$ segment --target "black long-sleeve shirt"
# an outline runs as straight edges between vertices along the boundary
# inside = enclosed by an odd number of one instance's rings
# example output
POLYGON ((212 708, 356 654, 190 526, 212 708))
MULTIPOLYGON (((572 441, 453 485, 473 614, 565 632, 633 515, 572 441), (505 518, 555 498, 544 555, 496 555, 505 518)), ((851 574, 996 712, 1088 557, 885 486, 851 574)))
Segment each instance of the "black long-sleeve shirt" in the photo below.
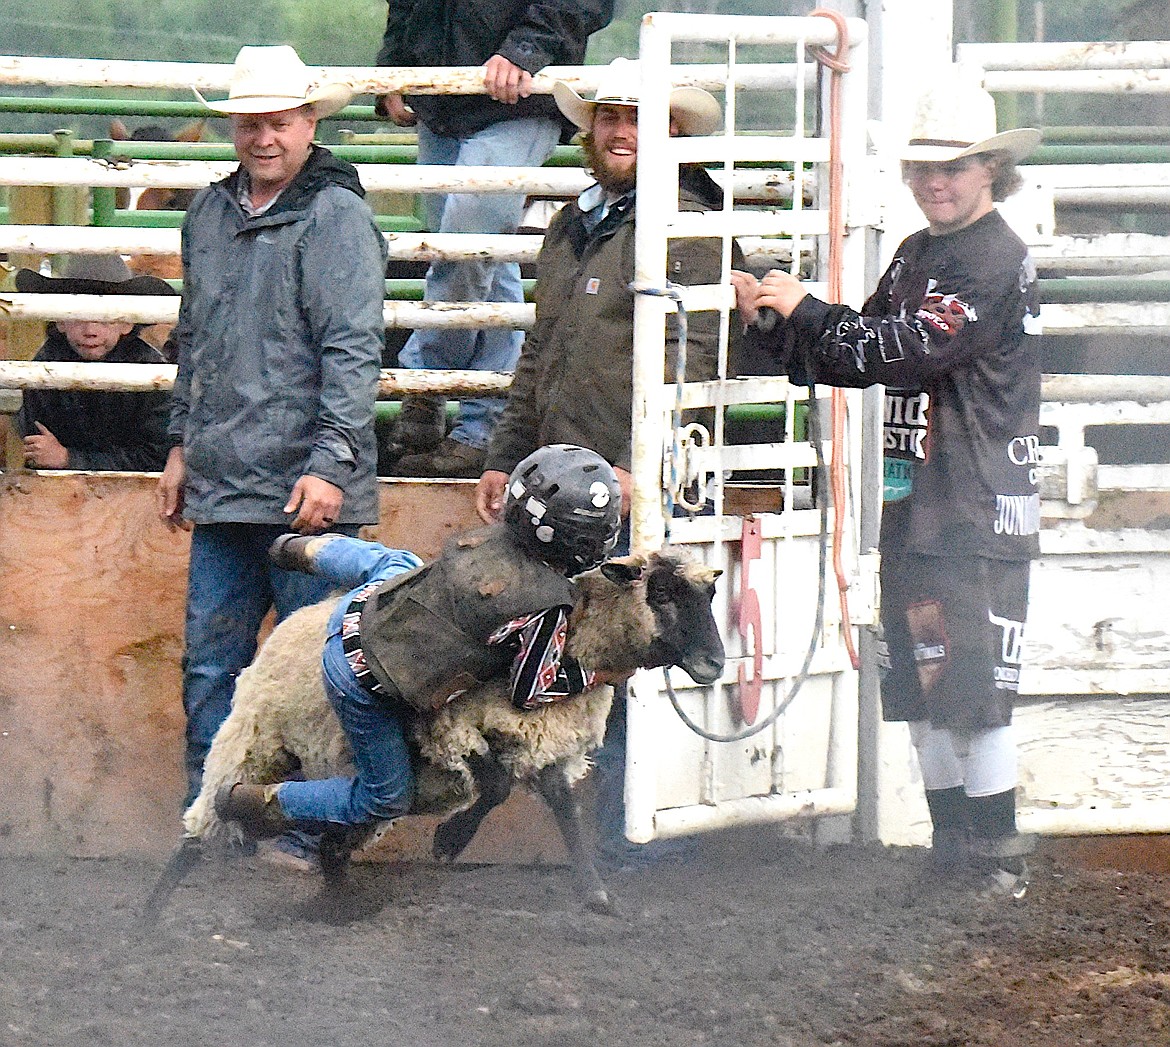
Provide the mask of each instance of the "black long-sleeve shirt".
MULTIPOLYGON (((165 392, 117 392, 45 389, 25 391, 17 425, 24 436, 37 434, 36 421, 45 426, 70 453, 67 468, 75 470, 117 471, 162 471, 170 447, 166 434, 170 396, 165 392)), ((166 363, 159 352, 132 332, 121 339, 101 362, 118 363, 166 363)), ((47 339, 33 359, 43 362, 85 363, 54 324, 49 326, 47 339)))
POLYGON ((962 230, 937 237, 922 229, 905 240, 861 312, 806 297, 779 331, 774 348, 788 356, 789 374, 810 366, 818 382, 840 386, 886 385, 884 429, 888 497, 907 502, 898 511, 907 528, 899 537, 920 553, 940 556, 977 555, 1006 560, 1025 560, 1037 556, 1040 510, 1037 477, 1041 371, 1037 339, 1026 337, 1026 321, 1037 316, 1034 267, 1024 245, 994 210, 962 230))

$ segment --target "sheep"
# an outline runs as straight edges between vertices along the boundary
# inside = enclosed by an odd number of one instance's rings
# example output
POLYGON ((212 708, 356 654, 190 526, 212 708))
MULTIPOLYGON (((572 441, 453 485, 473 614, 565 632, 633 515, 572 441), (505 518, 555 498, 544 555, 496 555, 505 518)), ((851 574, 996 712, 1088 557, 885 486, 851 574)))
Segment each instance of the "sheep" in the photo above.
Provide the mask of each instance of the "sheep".
MULTIPOLYGON (((579 696, 531 711, 518 711, 511 703, 506 679, 497 679, 467 691, 431 717, 415 716, 411 725, 418 789, 411 814, 450 814, 434 833, 433 854, 441 860, 452 861, 465 849, 485 816, 507 798, 514 781, 536 788, 550 806, 565 842, 578 885, 589 907, 606 912, 611 904, 582 832, 580 809, 570 787, 588 772, 590 752, 601 745, 612 698, 610 686, 598 686, 579 696)), ((241 838, 239 826, 220 820, 213 799, 223 784, 242 781, 264 784, 283 781, 296 769, 311 779, 353 774, 348 741, 324 694, 320 669, 326 624, 338 596, 294 613, 278 626, 237 682, 231 713, 218 731, 205 763, 201 792, 183 816, 184 837, 146 904, 146 918, 155 918, 174 888, 198 860, 200 843, 241 838)), ((718 571, 696 563, 676 547, 649 554, 612 560, 577 578, 578 600, 570 617, 567 651, 589 666, 621 678, 640 668, 679 665, 698 683, 711 683, 722 674, 725 654, 711 606, 718 571)), ((377 826, 325 830, 320 857, 327 884, 338 887, 351 852, 370 838, 377 826)))

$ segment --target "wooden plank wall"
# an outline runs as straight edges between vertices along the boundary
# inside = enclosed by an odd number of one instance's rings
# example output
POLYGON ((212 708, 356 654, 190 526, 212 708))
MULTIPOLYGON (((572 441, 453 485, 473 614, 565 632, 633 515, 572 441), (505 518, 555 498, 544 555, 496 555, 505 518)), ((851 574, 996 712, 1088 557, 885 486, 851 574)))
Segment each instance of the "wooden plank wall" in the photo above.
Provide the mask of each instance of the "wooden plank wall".
MULTIPOLYGON (((0 847, 5 853, 104 856, 136 852, 164 855, 177 840, 183 791, 180 665, 189 538, 184 532, 170 533, 154 515, 154 478, 140 475, 11 473, 0 477, 0 807, 0 847)), ((390 545, 409 547, 426 558, 437 554, 446 536, 476 523, 470 483, 382 484, 382 519, 375 536, 390 545)), ((474 860, 559 858, 564 854, 541 803, 525 795, 510 801, 467 853, 474 860)), ((428 853, 431 821, 409 820, 389 834, 378 852, 386 857, 428 853)))

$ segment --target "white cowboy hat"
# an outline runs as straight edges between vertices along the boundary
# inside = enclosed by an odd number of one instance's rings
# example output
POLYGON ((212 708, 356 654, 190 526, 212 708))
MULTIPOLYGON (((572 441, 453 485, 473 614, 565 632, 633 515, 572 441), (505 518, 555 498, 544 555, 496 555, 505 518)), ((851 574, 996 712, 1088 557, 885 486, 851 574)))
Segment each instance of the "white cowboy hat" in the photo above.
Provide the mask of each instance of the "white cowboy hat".
MULTIPOLYGON (((590 130, 597 105, 604 104, 638 106, 640 97, 641 72, 638 60, 616 58, 606 67, 592 100, 584 99, 564 81, 557 81, 553 88, 554 98, 561 112, 581 130, 590 130)), ((714 134, 721 129, 723 122, 722 110, 717 100, 707 91, 692 87, 682 87, 673 89, 670 96, 670 111, 682 136, 702 136, 714 134)))
POLYGON ((286 45, 268 46, 243 46, 235 59, 227 99, 214 102, 208 101, 197 89, 191 88, 201 103, 214 112, 232 114, 281 112, 313 104, 317 116, 322 119, 334 114, 348 104, 354 92, 346 83, 328 83, 313 87, 309 71, 293 47, 286 45))
POLYGON ((994 101, 990 93, 973 83, 960 80, 957 72, 950 82, 929 87, 920 97, 908 141, 901 151, 900 159, 906 161, 945 162, 972 155, 994 151, 1006 152, 1016 161, 1021 160, 1037 146, 1041 139, 1041 131, 1031 128, 1021 128, 997 133, 994 101))

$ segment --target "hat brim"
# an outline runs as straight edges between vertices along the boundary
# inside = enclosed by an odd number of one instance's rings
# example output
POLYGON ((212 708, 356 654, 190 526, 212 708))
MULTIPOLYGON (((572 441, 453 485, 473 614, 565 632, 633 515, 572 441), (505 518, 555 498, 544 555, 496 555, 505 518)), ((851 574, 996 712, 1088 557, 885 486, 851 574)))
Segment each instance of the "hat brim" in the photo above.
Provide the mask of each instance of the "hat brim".
MULTIPOLYGON (((693 87, 683 87, 672 90, 670 97, 670 112, 683 136, 691 137, 712 135, 721 129, 723 121, 722 109, 717 100, 705 90, 693 87)), ((563 115, 582 131, 591 130, 595 110, 599 104, 639 106, 637 100, 604 99, 597 101, 584 99, 564 81, 556 81, 553 87, 554 100, 563 115)))
POLYGON ((946 162, 965 157, 990 152, 1005 152, 1015 161, 1021 161, 1039 145, 1043 132, 1033 128, 1020 128, 1002 132, 982 141, 968 145, 949 143, 928 143, 912 140, 902 148, 899 159, 905 161, 930 162, 946 162))
POLYGON ((178 295, 177 291, 162 279, 151 276, 136 276, 126 281, 114 282, 64 277, 48 277, 34 270, 24 268, 17 271, 14 281, 17 291, 24 293, 67 294, 178 295))
POLYGON ((211 111, 224 115, 282 112, 299 108, 305 105, 313 105, 318 119, 325 119, 347 106, 355 93, 348 84, 330 83, 321 86, 312 91, 304 98, 291 98, 287 96, 259 95, 239 96, 211 102, 192 86, 192 91, 200 102, 211 111))

